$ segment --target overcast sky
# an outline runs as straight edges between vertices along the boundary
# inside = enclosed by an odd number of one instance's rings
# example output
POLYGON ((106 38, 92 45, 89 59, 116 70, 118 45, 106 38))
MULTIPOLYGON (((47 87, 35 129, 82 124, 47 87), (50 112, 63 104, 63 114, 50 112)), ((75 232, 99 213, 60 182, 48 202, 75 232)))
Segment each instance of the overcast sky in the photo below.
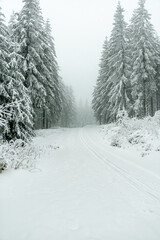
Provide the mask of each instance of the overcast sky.
MULTIPOLYGON (((77 100, 81 99, 85 101, 86 99, 91 100, 91 95, 93 91, 93 86, 95 85, 98 73, 98 66, 104 40, 106 36, 109 36, 112 28, 113 18, 116 8, 118 0, 45 0, 40 0, 40 4, 44 18, 49 18, 52 26, 53 33, 58 60, 59 65, 61 70, 60 74, 66 84, 72 85, 77 100)), ((160 0, 147 0, 146 7, 152 15, 152 23, 160 36, 160 0)), ((19 11, 22 6, 22 0, 0 0, 0 4, 7 20, 8 20, 12 11, 19 11)), ((133 9, 137 8, 138 0, 121 0, 121 4, 125 11, 125 20, 128 22, 132 15, 133 9)))

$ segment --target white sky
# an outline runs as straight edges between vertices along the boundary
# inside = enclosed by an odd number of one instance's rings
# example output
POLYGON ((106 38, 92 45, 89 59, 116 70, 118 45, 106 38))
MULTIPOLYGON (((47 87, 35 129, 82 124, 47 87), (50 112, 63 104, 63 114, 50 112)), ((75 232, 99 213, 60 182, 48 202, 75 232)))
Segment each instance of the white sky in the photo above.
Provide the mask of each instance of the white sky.
MULTIPOLYGON (((43 12, 44 18, 49 18, 52 26, 53 33, 58 60, 59 65, 61 70, 60 74, 66 84, 72 85, 77 100, 81 98, 84 102, 86 99, 91 100, 91 95, 93 91, 93 87, 96 82, 99 67, 98 66, 104 40, 106 36, 109 36, 112 28, 113 18, 116 8, 118 0, 44 0, 40 0, 40 5, 43 12)), ((147 0, 146 7, 152 15, 152 23, 160 36, 160 0, 147 0)), ((5 14, 7 21, 12 11, 19 11, 22 6, 22 0, 0 0, 0 5, 4 14, 5 14)), ((137 4, 138 0, 121 0, 121 4, 125 11, 125 20, 128 22, 132 15, 133 9, 137 8, 137 4)))

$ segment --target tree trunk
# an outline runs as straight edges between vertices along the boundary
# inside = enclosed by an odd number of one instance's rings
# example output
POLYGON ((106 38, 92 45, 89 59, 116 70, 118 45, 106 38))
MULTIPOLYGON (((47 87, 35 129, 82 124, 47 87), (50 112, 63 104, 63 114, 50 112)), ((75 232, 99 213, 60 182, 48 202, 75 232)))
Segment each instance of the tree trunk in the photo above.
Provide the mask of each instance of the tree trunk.
POLYGON ((144 79, 143 82, 143 116, 141 117, 145 117, 146 115, 146 84, 144 79))
POLYGON ((45 129, 46 125, 46 113, 44 108, 43 110, 43 129, 45 129))
POLYGON ((154 111, 153 102, 153 98, 151 96, 151 114, 152 118, 154 115, 154 111))

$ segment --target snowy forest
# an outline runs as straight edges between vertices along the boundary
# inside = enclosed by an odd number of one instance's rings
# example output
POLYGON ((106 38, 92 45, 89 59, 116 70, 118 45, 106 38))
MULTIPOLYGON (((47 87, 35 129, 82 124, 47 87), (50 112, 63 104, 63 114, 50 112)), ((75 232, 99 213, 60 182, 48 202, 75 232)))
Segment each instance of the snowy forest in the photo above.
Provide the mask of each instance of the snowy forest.
POLYGON ((160 38, 154 28, 160 17, 158 10, 160 6, 160 0, 100 0, 1 0, 0 17, 0 240, 156 240, 160 240, 160 38), (130 22, 125 20, 128 12, 132 14, 130 22), (150 17, 155 14, 154 27, 150 17), (126 13, 122 6, 126 8, 126 13))
MULTIPOLYGON (((71 86, 66 86, 61 77, 56 55, 54 40, 49 20, 44 20, 38 0, 29 1, 23 0, 24 5, 21 11, 18 13, 13 12, 8 25, 5 24, 5 17, 1 11, 0 16, 1 52, 1 86, 0 91, 1 107, 1 131, 4 140, 21 139, 27 141, 34 137, 34 129, 43 129, 58 126, 66 127, 81 126, 89 123, 95 123, 90 108, 86 105, 86 109, 82 111, 82 106, 77 106, 74 94, 71 86)), ((116 121, 119 111, 125 111, 129 117, 143 118, 147 116, 154 116, 155 112, 160 110, 160 40, 151 23, 151 16, 145 8, 145 1, 141 0, 137 9, 135 9, 129 25, 124 20, 124 11, 119 1, 114 17, 113 28, 109 39, 106 37, 103 48, 100 64, 99 74, 93 94, 92 106, 97 120, 100 124, 104 124, 116 121)))
POLYGON ((129 117, 143 118, 147 116, 154 116, 156 111, 160 110, 160 39, 155 31, 151 21, 151 16, 145 8, 145 0, 140 0, 138 3, 138 8, 134 10, 130 23, 128 25, 124 19, 124 11, 119 1, 114 17, 113 28, 109 39, 106 37, 103 47, 101 59, 98 79, 94 90, 92 103, 96 118, 101 124, 104 124, 116 121, 119 111, 125 111, 129 117))
POLYGON ((39 1, 35 0, 31 1, 23 0, 24 5, 21 11, 18 13, 13 12, 8 25, 5 24, 5 17, 1 10, 0 17, 0 38, 1 44, 0 55, 1 53, 0 66, 1 70, 0 77, 0 122, 1 132, 4 140, 11 141, 9 140, 21 139, 29 142, 34 135, 34 129, 43 129, 52 127, 56 125, 67 127, 75 124, 75 101, 71 87, 66 86, 60 77, 55 48, 54 40, 49 20, 45 21, 40 8, 39 1))

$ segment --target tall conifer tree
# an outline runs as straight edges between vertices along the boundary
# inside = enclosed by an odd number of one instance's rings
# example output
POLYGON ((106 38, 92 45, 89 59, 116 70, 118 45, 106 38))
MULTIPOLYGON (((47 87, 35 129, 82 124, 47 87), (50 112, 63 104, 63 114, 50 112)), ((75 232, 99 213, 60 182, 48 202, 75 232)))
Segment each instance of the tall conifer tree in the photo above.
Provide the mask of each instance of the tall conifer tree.
POLYGON ((109 110, 108 111, 109 106, 109 102, 108 95, 110 87, 110 83, 108 87, 108 74, 109 68, 108 68, 109 46, 108 39, 106 38, 103 46, 102 57, 101 55, 100 63, 99 67, 100 67, 99 71, 99 75, 97 81, 96 86, 94 90, 93 95, 92 105, 95 115, 96 119, 98 120, 100 124, 103 123, 103 124, 108 122, 109 110))
POLYGON ((19 70, 19 63, 21 58, 22 57, 17 54, 17 48, 16 43, 12 43, 12 45, 10 48, 11 54, 10 52, 9 73, 9 80, 7 86, 7 91, 9 96, 8 100, 10 104, 8 108, 10 115, 6 122, 6 124, 4 128, 4 136, 5 140, 12 140, 21 139, 25 141, 25 142, 30 141, 33 136, 34 136, 33 127, 33 115, 32 117, 33 111, 31 101, 28 92, 27 88, 23 85, 24 80, 23 76, 19 70))
POLYGON ((24 84, 28 89, 31 99, 34 110, 35 109, 44 105, 46 98, 46 93, 45 84, 46 80, 45 76, 47 71, 46 67, 43 62, 44 52, 44 42, 43 38, 44 32, 43 33, 44 27, 44 23, 38 0, 23 0, 24 5, 19 15, 16 27, 15 26, 13 34, 17 41, 19 45, 19 54, 22 56, 20 65, 19 66, 22 73, 24 77, 24 84))
POLYGON ((51 35, 51 29, 48 21, 45 26, 38 0, 23 0, 24 5, 19 15, 16 27, 14 27, 13 35, 20 47, 19 49, 19 53, 22 57, 22 60, 20 66, 21 71, 25 79, 24 84, 27 88, 29 92, 35 114, 34 120, 35 124, 35 127, 37 127, 37 122, 42 121, 41 127, 47 128, 54 122, 58 121, 60 114, 61 108, 60 89, 59 84, 58 65, 56 61, 56 57, 54 43, 53 39, 51 35))
POLYGON ((111 88, 108 94, 109 98, 109 107, 110 115, 112 120, 116 119, 119 110, 123 110, 123 109, 129 112, 130 111, 129 106, 130 108, 130 100, 127 93, 128 93, 128 89, 130 85, 128 78, 129 74, 128 56, 127 53, 126 32, 126 22, 125 24, 123 13, 124 11, 119 2, 114 17, 114 24, 109 43, 109 55, 108 64, 109 66, 108 81, 111 85, 111 88))
POLYGON ((105 123, 116 120, 117 115, 119 110, 126 110, 130 115, 131 109, 131 100, 129 92, 130 85, 129 78, 129 74, 130 70, 128 54, 127 50, 126 31, 126 24, 124 20, 123 11, 124 11, 121 6, 119 1, 114 17, 114 21, 113 28, 109 42, 109 43, 105 42, 100 67, 100 71, 99 76, 96 87, 94 93, 93 104, 93 108, 96 114, 96 118, 102 123, 105 123))
POLYGON ((157 56, 156 49, 156 43, 155 32, 152 25, 150 21, 151 18, 149 13, 145 8, 145 0, 139 0, 138 7, 134 12, 131 21, 129 28, 129 45, 131 60, 132 71, 131 75, 132 93, 133 98, 135 102, 134 107, 135 113, 140 117, 144 117, 147 115, 153 115, 156 110, 156 90, 157 92, 156 83, 156 60, 157 56))
POLYGON ((1 49, 0 68, 1 69, 0 78, 1 85, 0 86, 0 99, 2 104, 7 106, 7 110, 9 114, 4 116, 5 118, 5 124, 3 128, 3 136, 5 141, 14 140, 18 138, 28 141, 33 135, 33 127, 31 111, 30 104, 31 103, 26 89, 23 84, 24 79, 22 75, 19 70, 19 62, 20 58, 18 57, 17 52, 16 44, 11 40, 8 32, 7 27, 4 22, 4 15, 0 12, 0 45, 1 49))
POLYGON ((8 102, 9 94, 8 96, 7 89, 7 85, 9 81, 9 64, 8 66, 9 58, 9 36, 7 28, 5 24, 5 17, 0 7, 0 104, 2 104, 8 102))
POLYGON ((61 95, 61 90, 62 92, 60 80, 59 73, 58 74, 59 69, 56 58, 56 54, 54 42, 52 35, 51 27, 49 22, 48 19, 45 25, 44 38, 45 42, 44 53, 43 61, 45 66, 47 70, 45 86, 46 94, 46 103, 43 109, 43 116, 44 124, 47 127, 52 124, 55 124, 59 119, 61 111, 61 102, 62 104, 61 95))

